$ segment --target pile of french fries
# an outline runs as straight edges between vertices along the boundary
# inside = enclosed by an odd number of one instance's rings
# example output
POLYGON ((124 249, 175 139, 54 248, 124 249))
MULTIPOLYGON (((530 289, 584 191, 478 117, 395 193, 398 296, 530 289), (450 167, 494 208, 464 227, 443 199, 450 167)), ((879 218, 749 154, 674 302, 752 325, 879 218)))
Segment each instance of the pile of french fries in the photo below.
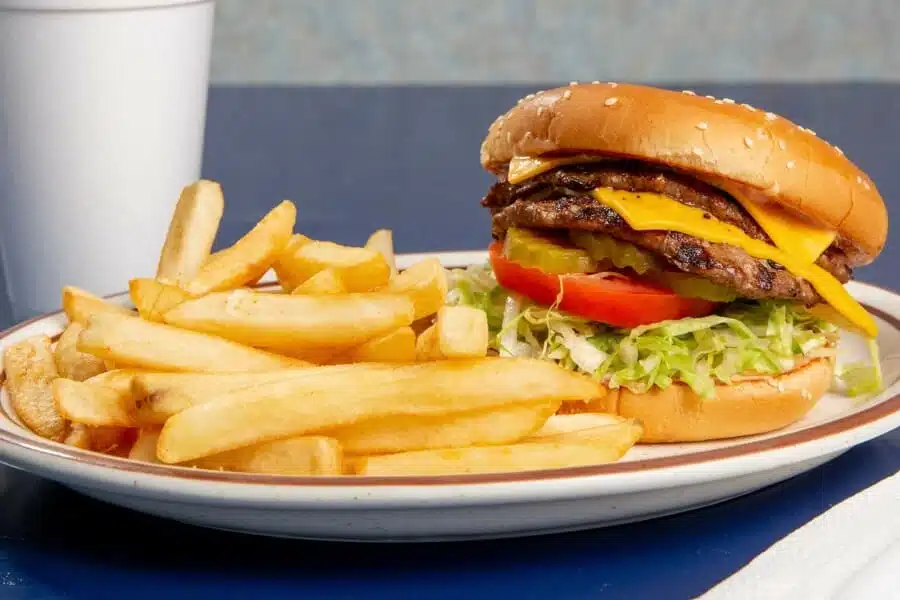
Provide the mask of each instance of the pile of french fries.
POLYGON ((437 260, 425 260, 402 271, 396 269, 391 231, 377 230, 363 247, 344 246, 295 234, 296 207, 288 200, 278 205, 231 247, 212 253, 225 203, 220 185, 203 179, 185 188, 177 204, 154 277, 129 281, 132 310, 71 286, 62 290, 62 304, 69 324, 57 339, 40 334, 6 348, 3 359, 7 390, 17 415, 35 434, 73 446, 141 461, 206 469, 289 475, 436 475, 533 470, 618 461, 642 436, 639 424, 607 414, 557 414, 563 403, 588 402, 605 394, 596 382, 545 361, 489 356, 486 314, 477 309, 446 305, 447 273, 437 260), (270 270, 277 276, 277 288, 254 285, 270 270))

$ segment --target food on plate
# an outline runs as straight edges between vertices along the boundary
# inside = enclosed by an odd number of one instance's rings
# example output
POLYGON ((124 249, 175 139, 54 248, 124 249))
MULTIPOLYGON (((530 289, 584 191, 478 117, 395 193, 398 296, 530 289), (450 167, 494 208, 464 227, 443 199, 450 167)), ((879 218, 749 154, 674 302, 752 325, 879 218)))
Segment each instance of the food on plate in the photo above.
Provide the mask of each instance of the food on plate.
POLYGON ((7 347, 2 372, 13 410, 32 432, 76 448, 143 463, 268 475, 317 476, 448 474, 563 467, 618 461, 639 438, 639 424, 613 415, 560 415, 566 407, 598 404, 609 391, 596 381, 552 363, 532 358, 500 358, 489 346, 497 316, 472 306, 448 305, 448 273, 437 259, 426 259, 397 270, 391 230, 376 230, 362 247, 344 246, 294 233, 296 210, 291 202, 280 203, 235 244, 211 254, 225 203, 217 183, 203 180, 184 189, 175 211, 154 276, 137 273, 127 284, 136 311, 70 286, 62 292, 67 324, 57 340, 40 334, 7 347), (271 270, 281 288, 257 282, 271 270))
POLYGON ((162 282, 182 285, 193 279, 209 258, 224 210, 224 198, 220 184, 214 181, 200 180, 185 187, 176 205, 162 249, 155 278, 162 282))
MULTIPOLYGON (((496 336, 494 348, 505 356, 541 357, 600 381, 611 392, 582 406, 580 410, 602 410, 641 420, 644 442, 673 442, 726 438, 775 430, 796 421, 808 412, 831 384, 841 326, 870 339, 874 364, 837 373, 852 394, 876 391, 881 385, 875 339, 876 321, 843 287, 855 268, 872 262, 882 250, 888 230, 885 205, 871 179, 838 150, 808 130, 763 109, 695 95, 627 84, 596 83, 572 85, 529 95, 492 124, 481 148, 481 164, 498 178, 481 202, 491 213, 493 238, 489 266, 451 272, 450 304, 482 307, 496 336)), ((579 411, 578 404, 566 403, 565 411, 579 411)))

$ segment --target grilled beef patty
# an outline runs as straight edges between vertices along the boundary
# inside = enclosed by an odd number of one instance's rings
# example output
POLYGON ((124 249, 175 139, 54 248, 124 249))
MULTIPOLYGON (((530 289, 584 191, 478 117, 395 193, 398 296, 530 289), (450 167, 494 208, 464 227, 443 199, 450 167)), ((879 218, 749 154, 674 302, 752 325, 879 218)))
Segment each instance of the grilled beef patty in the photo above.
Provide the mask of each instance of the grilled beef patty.
MULTIPOLYGON (((746 211, 726 193, 684 175, 653 169, 644 164, 620 161, 557 168, 520 184, 497 182, 481 203, 490 208, 493 216, 493 233, 499 240, 510 226, 538 229, 575 229, 602 232, 652 251, 679 270, 705 277, 716 283, 736 290, 744 297, 756 299, 778 298, 796 300, 810 306, 822 300, 808 282, 791 274, 780 265, 772 261, 753 258, 741 249, 727 244, 713 243, 681 233, 668 231, 635 231, 612 209, 596 202, 590 192, 597 187, 608 187, 635 192, 652 192, 666 195, 684 204, 704 210, 714 218, 736 226, 755 239, 771 242, 765 233, 746 211)), ((847 258, 841 250, 832 245, 816 262, 842 282, 848 281, 852 274, 847 258)))

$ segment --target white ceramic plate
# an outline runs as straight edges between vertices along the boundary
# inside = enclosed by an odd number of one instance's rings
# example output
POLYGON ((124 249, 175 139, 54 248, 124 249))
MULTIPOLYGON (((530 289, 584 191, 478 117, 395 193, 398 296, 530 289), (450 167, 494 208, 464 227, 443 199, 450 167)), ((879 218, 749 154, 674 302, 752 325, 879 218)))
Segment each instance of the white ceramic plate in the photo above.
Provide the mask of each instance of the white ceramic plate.
MULTIPOLYGON (((298 478, 216 472, 138 463, 75 449, 34 436, 16 421, 4 391, 0 416, 0 462, 55 480, 91 497, 162 517, 204 526, 272 536, 364 541, 408 541, 491 538, 591 528, 647 519, 700 507, 742 495, 812 469, 856 445, 900 427, 900 294, 854 282, 848 289, 875 313, 880 327, 879 339, 888 389, 882 395, 859 402, 837 395, 826 395, 802 421, 776 433, 721 442, 636 447, 618 464, 535 472, 432 478, 298 478)), ((37 333, 58 334, 65 325, 65 315, 53 314, 23 324, 0 335, 0 348, 37 333)), ((868 355, 863 340, 845 333, 840 348, 839 361, 865 360, 868 355)), ((485 252, 435 254, 448 267, 485 261, 485 252)), ((425 256, 407 255, 398 258, 401 268, 425 256)), ((115 299, 127 305, 127 295, 115 299)))

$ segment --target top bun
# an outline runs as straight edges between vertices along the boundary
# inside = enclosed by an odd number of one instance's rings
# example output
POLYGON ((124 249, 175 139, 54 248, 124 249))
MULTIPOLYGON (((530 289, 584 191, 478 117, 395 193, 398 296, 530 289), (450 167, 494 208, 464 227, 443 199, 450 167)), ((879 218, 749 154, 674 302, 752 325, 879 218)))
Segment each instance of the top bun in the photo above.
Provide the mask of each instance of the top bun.
POLYGON ((511 158, 579 153, 602 154, 639 159, 687 171, 728 188, 736 185, 764 200, 775 201, 821 225, 833 229, 858 251, 851 253, 854 264, 868 264, 881 252, 887 236, 888 218, 883 200, 870 178, 835 147, 817 137, 815 133, 774 114, 733 100, 699 96, 690 91, 678 92, 643 86, 611 83, 576 84, 529 95, 492 124, 481 148, 481 163, 489 172, 503 173, 511 158))

